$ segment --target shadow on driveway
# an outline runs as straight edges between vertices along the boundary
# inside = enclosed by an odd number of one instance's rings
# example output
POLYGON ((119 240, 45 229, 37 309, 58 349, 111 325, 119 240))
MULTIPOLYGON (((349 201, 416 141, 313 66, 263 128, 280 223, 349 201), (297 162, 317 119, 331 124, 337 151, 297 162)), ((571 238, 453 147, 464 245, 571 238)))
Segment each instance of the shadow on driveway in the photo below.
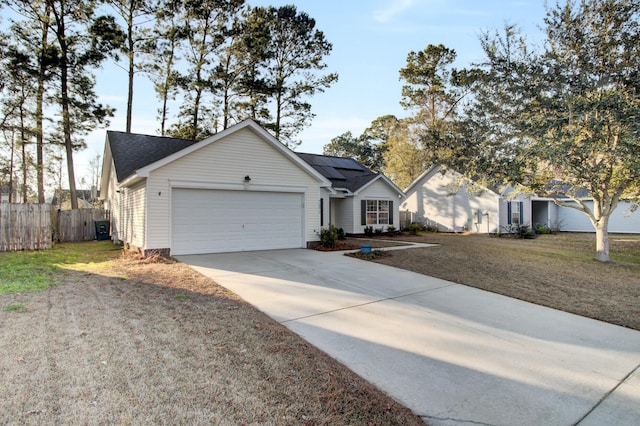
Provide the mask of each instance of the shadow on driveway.
POLYGON ((177 258, 227 288, 340 361, 433 424, 451 425, 460 423, 537 425, 542 424, 636 424, 640 414, 640 332, 627 329, 396 268, 346 257, 340 254, 299 249, 186 256, 177 258))

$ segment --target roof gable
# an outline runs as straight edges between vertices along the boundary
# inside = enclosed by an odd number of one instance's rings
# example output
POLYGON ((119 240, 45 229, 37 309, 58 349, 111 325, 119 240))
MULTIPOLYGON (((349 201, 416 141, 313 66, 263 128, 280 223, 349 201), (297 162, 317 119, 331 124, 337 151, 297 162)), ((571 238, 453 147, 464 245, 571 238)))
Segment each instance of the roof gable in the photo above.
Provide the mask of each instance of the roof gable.
POLYGON ((107 141, 115 165, 117 181, 122 184, 126 184, 148 176, 150 172, 220 140, 233 133, 246 128, 251 130, 292 162, 316 179, 322 187, 331 188, 331 182, 269 133, 253 120, 246 120, 200 141, 154 136, 130 134, 119 132, 108 132, 107 141))
POLYGON ((132 175, 139 169, 167 157, 188 147, 197 143, 197 141, 167 137, 136 134, 114 131, 107 131, 107 138, 115 168, 117 181, 121 182, 132 175))
POLYGON ((489 192, 494 194, 497 196, 502 196, 499 192, 483 185, 479 185, 475 180, 467 177, 455 170, 436 164, 426 170, 413 181, 404 191, 407 195, 408 194, 420 187, 427 181, 438 173, 444 174, 451 174, 453 177, 469 184, 476 185, 476 188, 479 188, 478 191, 485 192, 489 192))

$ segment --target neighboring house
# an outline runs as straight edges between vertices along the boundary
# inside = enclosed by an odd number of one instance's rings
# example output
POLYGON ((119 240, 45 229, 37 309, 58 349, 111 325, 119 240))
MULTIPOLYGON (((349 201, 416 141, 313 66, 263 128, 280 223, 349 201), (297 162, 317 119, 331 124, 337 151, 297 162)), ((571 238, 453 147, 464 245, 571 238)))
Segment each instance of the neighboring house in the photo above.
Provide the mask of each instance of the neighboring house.
MULTIPOLYGON (((529 226, 540 224, 548 226, 551 230, 567 232, 595 232, 593 225, 587 216, 582 212, 574 208, 557 205, 552 198, 542 197, 535 195, 525 195, 521 194, 511 199, 506 192, 505 196, 501 202, 501 223, 508 224, 516 224, 516 217, 520 215, 520 223, 529 226)), ((609 222, 608 231, 612 233, 640 233, 640 213, 632 210, 633 202, 621 200, 611 216, 609 222)), ((593 210, 593 200, 586 195, 580 198, 593 210)), ((563 199, 562 201, 578 206, 576 202, 563 199)))
MULTIPOLYGON (((94 186, 92 189, 88 190, 76 189, 76 195, 79 209, 93 208, 95 203, 99 200, 97 190, 94 186)), ((70 191, 69 189, 55 191, 50 203, 62 210, 71 210, 70 191)))
POLYGON ((13 203, 21 203, 22 199, 19 195, 16 188, 13 193, 13 196, 11 197, 10 196, 11 191, 9 186, 4 186, 0 187, 0 202, 3 203, 9 203, 9 201, 10 197, 13 203))
POLYGON ((459 173, 439 166, 434 166, 423 173, 410 184, 405 190, 405 197, 400 209, 410 212, 412 217, 411 221, 428 224, 435 227, 442 232, 463 232, 496 233, 500 227, 500 195, 487 188, 479 187, 459 173))
MULTIPOLYGON (((417 178, 405 191, 406 197, 400 208, 410 213, 416 222, 425 223, 437 226, 438 230, 445 232, 471 232, 486 233, 507 232, 510 227, 520 225, 533 226, 537 224, 545 225, 553 230, 573 232, 594 232, 594 228, 584 213, 572 208, 558 206, 553 199, 529 194, 514 194, 513 188, 508 187, 499 192, 484 188, 479 188, 459 173, 435 165, 417 178)), ((609 224, 609 232, 618 233, 640 233, 640 213, 631 211, 632 203, 621 201, 611 217, 609 224)), ((593 204, 585 192, 582 199, 593 204)))
POLYGON ((346 234, 362 234, 367 226, 377 229, 387 230, 389 226, 399 229, 399 201, 405 194, 385 176, 381 173, 374 172, 358 162, 350 158, 344 158, 321 155, 300 153, 296 154, 332 183, 332 193, 325 189, 322 201, 323 215, 320 222, 323 227, 331 223, 337 228, 342 228, 346 234))

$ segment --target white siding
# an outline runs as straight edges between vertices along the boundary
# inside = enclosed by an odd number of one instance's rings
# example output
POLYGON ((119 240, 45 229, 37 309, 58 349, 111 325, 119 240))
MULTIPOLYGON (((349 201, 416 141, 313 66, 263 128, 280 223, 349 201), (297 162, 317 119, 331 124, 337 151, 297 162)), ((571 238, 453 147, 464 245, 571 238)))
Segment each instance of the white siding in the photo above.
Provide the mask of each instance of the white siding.
MULTIPOLYGON (((351 206, 350 211, 352 216, 350 222, 353 231, 349 231, 345 228, 345 232, 358 234, 363 233, 366 226, 361 224, 361 200, 386 200, 393 201, 393 222, 392 226, 399 229, 399 209, 400 199, 397 192, 382 180, 378 179, 355 196, 351 198, 351 206)), ((373 225, 374 229, 382 227, 386 230, 387 225, 373 225)))
POLYGON ((468 186, 461 186, 455 194, 451 194, 452 190, 457 187, 462 176, 453 172, 441 173, 436 169, 424 176, 421 182, 411 188, 402 204, 402 209, 410 211, 416 215, 416 221, 435 222, 439 230, 445 232, 454 232, 465 231, 484 233, 496 233, 499 227, 499 205, 500 197, 492 191, 486 190, 479 193, 472 191, 469 195, 468 186))
POLYGON ((275 148, 255 134, 252 130, 245 128, 151 172, 147 180, 147 233, 146 248, 152 249, 169 248, 171 240, 170 232, 171 226, 171 188, 177 185, 184 187, 192 186, 214 189, 224 185, 244 186, 244 177, 248 175, 251 179, 246 189, 257 190, 271 186, 298 188, 304 188, 305 217, 304 221, 306 241, 317 241, 320 220, 319 209, 320 189, 318 182, 311 176, 287 158, 275 148))
POLYGON ((334 214, 332 220, 337 228, 341 228, 346 232, 344 233, 352 234, 357 232, 354 227, 354 208, 353 197, 342 199, 337 198, 332 200, 333 212, 334 214))
POLYGON ((109 170, 109 177, 107 187, 107 194, 102 194, 105 198, 105 203, 104 208, 110 211, 111 219, 111 234, 112 238, 116 243, 122 240, 121 233, 121 217, 123 213, 122 197, 118 192, 117 182, 114 163, 112 161, 109 170))
MULTIPOLYGON (((609 222, 609 232, 616 233, 640 233, 640 211, 630 212, 631 204, 627 202, 620 202, 618 206, 611 216, 609 222)), ((573 232, 595 232, 594 228, 587 216, 583 213, 572 208, 566 207, 558 207, 558 221, 562 231, 573 232)), ((593 202, 588 202, 591 208, 593 206, 593 202)))
POLYGON ((504 232, 509 225, 508 210, 508 203, 518 203, 522 202, 523 214, 523 218, 522 225, 533 226, 532 219, 532 208, 531 199, 525 195, 523 194, 513 197, 509 197, 503 198, 500 202, 500 231, 504 232))
POLYGON ((138 183, 127 188, 118 188, 116 180, 114 166, 112 165, 109 179, 107 187, 107 193, 104 207, 110 211, 111 217, 111 231, 112 239, 116 242, 122 242, 135 247, 143 248, 145 240, 144 230, 145 214, 145 186, 144 181, 138 183))
POLYGON ((145 199, 146 191, 145 182, 143 181, 124 189, 125 197, 124 195, 125 203, 124 216, 122 219, 123 228, 125 231, 125 241, 134 247, 145 248, 145 242, 144 226, 145 222, 145 199))

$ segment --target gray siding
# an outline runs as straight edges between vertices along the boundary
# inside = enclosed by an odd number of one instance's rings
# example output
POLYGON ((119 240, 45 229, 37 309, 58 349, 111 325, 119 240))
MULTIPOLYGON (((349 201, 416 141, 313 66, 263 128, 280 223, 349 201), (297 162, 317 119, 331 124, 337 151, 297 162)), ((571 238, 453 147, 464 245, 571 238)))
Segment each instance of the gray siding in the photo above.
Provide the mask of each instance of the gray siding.
MULTIPOLYGON (((640 211, 631 212, 631 203, 622 201, 611 215, 609 222, 609 232, 616 233, 640 233, 640 211)), ((562 231, 575 232, 595 232, 594 228, 589 219, 584 213, 569 207, 558 207, 558 222, 562 231)), ((592 208, 593 203, 588 202, 592 208)))

